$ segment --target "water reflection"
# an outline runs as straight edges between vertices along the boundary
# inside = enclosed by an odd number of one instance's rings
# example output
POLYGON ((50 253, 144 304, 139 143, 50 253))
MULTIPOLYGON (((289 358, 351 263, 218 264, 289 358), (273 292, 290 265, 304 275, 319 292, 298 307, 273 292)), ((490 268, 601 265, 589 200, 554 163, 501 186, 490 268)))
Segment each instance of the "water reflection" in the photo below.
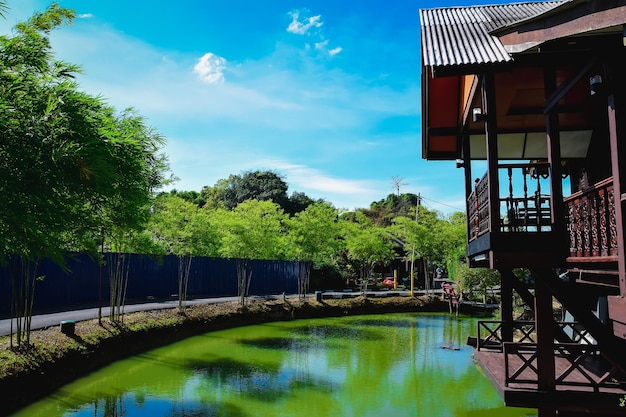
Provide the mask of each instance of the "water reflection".
POLYGON ((471 334, 476 324, 475 320, 442 315, 390 314, 377 316, 366 316, 273 323, 205 334, 119 362, 65 387, 50 397, 22 411, 14 416, 66 416, 121 417, 150 416, 259 416, 434 416, 535 416, 536 411, 505 408, 492 387, 471 362, 471 348, 464 346, 463 339, 471 334))

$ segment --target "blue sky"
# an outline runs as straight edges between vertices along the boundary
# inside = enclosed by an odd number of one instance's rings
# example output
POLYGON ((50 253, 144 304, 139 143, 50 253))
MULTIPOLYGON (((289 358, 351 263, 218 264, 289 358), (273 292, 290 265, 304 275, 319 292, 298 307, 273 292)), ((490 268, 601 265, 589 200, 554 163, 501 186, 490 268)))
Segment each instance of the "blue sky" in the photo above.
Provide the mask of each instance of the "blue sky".
MULTIPOLYGON (((403 178, 401 192, 422 193, 425 206, 448 213, 464 207, 462 170, 456 169, 454 162, 433 162, 421 160, 421 125, 419 9, 473 3, 468 1, 364 0, 358 2, 330 0, 251 0, 158 2, 141 0, 59 0, 60 5, 76 10, 78 17, 73 25, 56 30, 51 37, 57 58, 81 65, 84 73, 77 79, 84 90, 103 97, 119 110, 132 106, 168 141, 164 149, 174 174, 180 179, 171 188, 196 191, 225 177, 251 170, 272 170, 284 176, 290 192, 301 191, 313 198, 323 198, 344 209, 364 208, 394 192, 392 177, 403 178)), ((11 26, 51 4, 42 0, 8 0, 9 10, 0 25, 1 33, 8 34, 11 26)))

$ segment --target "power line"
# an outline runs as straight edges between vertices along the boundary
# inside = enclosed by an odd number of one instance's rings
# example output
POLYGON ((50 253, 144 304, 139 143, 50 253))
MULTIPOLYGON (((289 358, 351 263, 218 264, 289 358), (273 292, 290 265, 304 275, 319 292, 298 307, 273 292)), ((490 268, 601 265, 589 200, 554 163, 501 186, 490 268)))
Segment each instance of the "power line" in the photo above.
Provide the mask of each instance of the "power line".
POLYGON ((465 209, 462 209, 451 205, 434 200, 430 198, 425 197, 422 195, 421 194, 421 199, 423 200, 427 200, 432 202, 438 204, 452 208, 458 211, 465 212, 465 209))

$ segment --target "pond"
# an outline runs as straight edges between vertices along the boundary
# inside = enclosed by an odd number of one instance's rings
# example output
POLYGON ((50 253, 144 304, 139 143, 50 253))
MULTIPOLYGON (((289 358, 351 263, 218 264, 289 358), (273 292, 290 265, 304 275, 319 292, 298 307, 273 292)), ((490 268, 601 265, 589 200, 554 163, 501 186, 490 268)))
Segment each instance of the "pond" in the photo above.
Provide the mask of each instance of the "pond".
POLYGON ((537 415, 537 410, 506 408, 492 386, 471 361, 472 348, 464 345, 467 336, 476 332, 476 320, 445 315, 405 314, 387 314, 271 323, 208 333, 117 362, 62 388, 47 398, 19 411, 14 416, 114 417, 157 416, 185 417, 214 416, 226 417, 303 416, 311 417, 424 416, 432 417, 483 416, 517 417, 537 415))

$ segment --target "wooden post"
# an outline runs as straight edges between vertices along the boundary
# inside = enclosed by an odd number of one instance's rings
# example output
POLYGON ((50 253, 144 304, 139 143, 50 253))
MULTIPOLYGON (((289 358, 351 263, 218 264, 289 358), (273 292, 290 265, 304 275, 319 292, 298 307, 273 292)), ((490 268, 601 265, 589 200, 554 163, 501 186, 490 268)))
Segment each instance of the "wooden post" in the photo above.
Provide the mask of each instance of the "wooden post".
POLYGON ((501 289, 500 293, 501 297, 501 310, 502 330, 502 340, 504 341, 513 342, 513 285, 512 280, 517 279, 512 270, 508 269, 506 270, 499 270, 501 277, 501 289))
MULTIPOLYGON (((620 162, 623 159, 621 145, 618 136, 617 118, 614 92, 610 91, 607 98, 607 110, 611 155, 611 159, 615 205, 615 219, 617 226, 617 249, 620 292, 621 296, 626 296, 626 257, 624 245, 626 232, 625 228, 623 210, 624 212, 625 197, 622 190, 621 183, 623 179, 623 174, 626 170, 620 162)), ((612 75, 607 66, 605 73, 605 78, 610 78, 612 75)), ((619 93, 624 93, 625 88, 621 88, 619 93)), ((612 81, 617 83, 617 79, 612 81)))
MULTIPOLYGON (((552 295, 548 287, 544 284, 543 279, 544 274, 548 274, 552 272, 544 270, 535 276, 535 324, 537 336, 537 359, 538 381, 538 390, 551 392, 555 390, 555 368, 554 345, 554 324, 552 308, 552 295)), ((553 406, 543 405, 538 408, 538 417, 557 417, 556 409, 553 406)))
POLYGON ((550 270, 542 270, 540 271, 533 271, 535 274, 535 321, 537 337, 537 358, 538 380, 538 389, 541 391, 554 391, 555 387, 555 364, 554 349, 555 327, 553 316, 552 299, 552 294, 549 288, 544 281, 544 277, 548 274, 554 273, 550 270))
MULTIPOLYGON (((500 213, 498 167, 498 153, 497 132, 496 111, 495 78, 493 72, 486 72, 483 76, 482 88, 483 98, 483 110, 485 113, 485 126, 486 136, 487 158, 488 193, 489 195, 489 232, 498 234, 500 225, 500 213)), ((490 257, 491 268, 493 268, 494 258, 490 257)))
MULTIPOLYGON (((469 133, 469 127, 467 123, 463 126, 462 140, 462 149, 463 165, 465 177, 465 202, 466 214, 471 212, 469 205, 470 203, 469 197, 474 189, 474 182, 472 177, 471 162, 470 140, 469 133)), ((467 236, 469 240, 472 235, 474 226, 468 219, 467 224, 467 236)))
MULTIPOLYGON (((561 156, 560 145, 561 147, 558 106, 553 106, 548 112, 546 116, 547 132, 546 131, 547 145, 547 153, 550 172, 550 204, 552 229, 559 237, 563 241, 565 241, 566 231, 563 197, 561 156)), ((556 71, 554 65, 549 64, 544 67, 544 91, 547 100, 557 88, 556 81, 556 71)), ((558 252, 557 258, 559 262, 564 261, 568 253, 567 247, 563 245, 563 249, 558 252)))

